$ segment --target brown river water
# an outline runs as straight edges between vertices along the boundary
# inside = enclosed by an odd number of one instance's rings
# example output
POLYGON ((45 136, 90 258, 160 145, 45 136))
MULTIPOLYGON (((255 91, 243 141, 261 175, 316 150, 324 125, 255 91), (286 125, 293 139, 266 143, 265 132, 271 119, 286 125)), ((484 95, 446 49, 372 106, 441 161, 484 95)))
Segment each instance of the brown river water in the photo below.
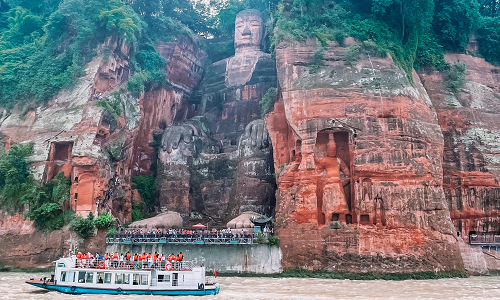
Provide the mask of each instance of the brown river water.
MULTIPOLYGON (((361 281, 318 279, 266 278, 217 277, 217 281, 221 284, 221 292, 215 296, 187 296, 177 297, 184 300, 193 299, 203 300, 216 299, 220 300, 227 299, 247 299, 251 300, 264 299, 397 299, 500 299, 500 277, 490 276, 461 279, 386 281, 379 280, 369 281, 361 281)), ((33 299, 37 300, 54 299, 63 299, 72 300, 89 299, 93 300, 104 299, 128 299, 132 300, 139 299, 158 299, 164 297, 170 300, 174 297, 164 296, 120 295, 67 295, 56 292, 48 292, 24 283, 30 277, 38 278, 50 275, 48 273, 2 272, 0 276, 0 299, 33 299)))

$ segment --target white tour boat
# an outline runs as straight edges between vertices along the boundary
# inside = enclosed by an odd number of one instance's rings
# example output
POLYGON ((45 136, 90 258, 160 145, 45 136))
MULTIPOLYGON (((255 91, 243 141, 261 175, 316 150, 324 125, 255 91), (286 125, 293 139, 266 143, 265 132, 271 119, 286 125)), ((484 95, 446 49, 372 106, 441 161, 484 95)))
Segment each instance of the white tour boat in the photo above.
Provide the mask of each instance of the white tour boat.
POLYGON ((172 262, 160 262, 153 264, 146 262, 128 262, 108 260, 78 259, 74 256, 69 258, 61 258, 56 261, 55 273, 50 280, 42 280, 29 279, 26 283, 49 290, 72 294, 135 294, 158 295, 214 295, 218 293, 220 288, 219 283, 206 283, 205 278, 205 266, 194 266, 190 261, 172 262))

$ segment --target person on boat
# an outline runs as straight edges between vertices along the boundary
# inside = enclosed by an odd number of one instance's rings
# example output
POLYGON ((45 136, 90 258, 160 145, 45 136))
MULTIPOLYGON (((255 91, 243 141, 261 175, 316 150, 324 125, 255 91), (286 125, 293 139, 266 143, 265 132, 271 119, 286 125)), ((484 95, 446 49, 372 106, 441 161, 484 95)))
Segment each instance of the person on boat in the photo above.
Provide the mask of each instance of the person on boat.
POLYGON ((151 267, 153 264, 153 258, 149 252, 148 257, 148 268, 152 268, 151 267))
POLYGON ((129 261, 130 261, 131 257, 131 256, 130 252, 127 252, 126 255, 126 260, 129 261))
POLYGON ((124 263, 124 256, 122 252, 119 257, 119 267, 123 267, 124 263))
POLYGON ((177 257, 177 261, 183 261, 183 254, 181 251, 177 257))
POLYGON ((116 252, 112 255, 113 265, 115 268, 116 268, 118 264, 118 253, 116 252))
POLYGON ((103 284, 103 280, 102 277, 99 277, 98 282, 99 284, 103 284))
POLYGON ((134 257, 133 255, 133 260, 136 261, 138 261, 138 253, 135 253, 134 257))

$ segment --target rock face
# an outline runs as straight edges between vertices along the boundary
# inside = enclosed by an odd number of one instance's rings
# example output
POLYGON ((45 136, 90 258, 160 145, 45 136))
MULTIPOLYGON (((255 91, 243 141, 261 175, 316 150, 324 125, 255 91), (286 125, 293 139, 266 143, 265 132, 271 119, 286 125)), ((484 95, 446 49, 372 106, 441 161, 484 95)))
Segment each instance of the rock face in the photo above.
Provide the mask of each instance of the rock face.
POLYGON ((438 115, 439 123, 444 136, 444 154, 443 158, 444 188, 448 205, 456 230, 465 238, 471 232, 490 232, 497 233, 500 229, 499 207, 500 191, 500 141, 500 68, 493 66, 482 59, 463 54, 446 54, 445 60, 452 64, 458 62, 466 65, 466 82, 457 94, 448 88, 448 79, 445 75, 437 73, 420 75, 423 81, 438 115))
POLYGON ((188 98, 192 95, 193 89, 199 85, 204 70, 204 66, 206 59, 206 53, 195 46, 189 40, 183 39, 177 42, 165 43, 161 43, 157 45, 157 50, 160 54, 167 62, 167 67, 166 71, 168 80, 172 87, 171 89, 162 88, 147 92, 140 98, 141 114, 141 119, 133 145, 132 171, 133 175, 151 175, 156 167, 157 153, 156 155, 154 148, 149 145, 153 140, 154 132, 162 129, 176 121, 185 120, 193 116, 193 112, 191 108, 187 103, 188 98))
POLYGON ((197 96, 191 101, 197 105, 197 116, 186 121, 167 127, 163 134, 159 155, 158 184, 160 205, 179 212, 185 217, 192 211, 197 211, 221 224, 244 211, 251 210, 270 215, 274 206, 274 187, 272 153, 265 124, 261 117, 260 101, 269 88, 276 86, 276 70, 274 61, 270 55, 260 51, 262 32, 262 20, 257 11, 249 10, 240 13, 237 17, 237 33, 235 38, 236 56, 214 63, 208 67, 197 96), (258 22, 259 26, 248 29, 250 22, 258 22))
MULTIPOLYGON (((276 216, 284 269, 298 268, 356 272, 412 272, 463 269, 456 237, 447 207, 442 186, 443 175, 442 162, 444 141, 432 104, 416 73, 413 73, 414 85, 410 83, 404 71, 395 66, 391 58, 375 58, 362 54, 358 62, 351 66, 346 64, 343 54, 346 49, 333 42, 327 46, 319 72, 310 72, 315 51, 320 47, 319 43, 309 40, 305 43, 283 43, 276 50, 278 76, 282 99, 275 105, 275 109, 266 119, 274 150, 278 189, 276 216)), ((347 39, 347 45, 355 42, 347 39)))
POLYGON ((88 252, 87 251, 103 253, 106 249, 105 240, 105 233, 101 232, 85 242, 74 233, 65 228, 47 233, 36 231, 33 223, 29 219, 25 220, 21 214, 10 215, 0 211, 0 266, 5 267, 30 268, 53 267, 53 261, 64 255, 68 255, 70 250, 77 251, 88 252))
MULTIPOLYGON (((96 104, 96 100, 112 97, 111 93, 126 84, 130 74, 127 44, 111 37, 97 50, 112 53, 108 58, 97 57, 86 67, 86 76, 79 79, 74 88, 63 91, 46 105, 24 114, 15 110, 3 116, 0 129, 7 150, 11 144, 34 142, 34 155, 30 158, 33 175, 41 182, 49 182, 57 173, 62 172, 71 179, 71 193, 69 202, 62 205, 64 209, 73 209, 76 214, 84 216, 91 212, 97 215, 103 212, 109 212, 122 224, 131 221, 131 198, 140 202, 139 194, 131 189, 131 175, 151 175, 151 164, 155 165, 156 157, 155 150, 150 144, 153 140, 153 133, 171 123, 177 117, 181 119, 189 116, 188 96, 201 79, 202 67, 206 54, 188 40, 158 44, 158 51, 166 60, 171 90, 157 89, 144 93, 139 100, 122 93, 119 98, 125 113, 116 119, 96 104)), ((29 233, 18 232, 18 225, 0 232, 1 247, 0 262, 8 265, 26 267, 51 265, 51 261, 68 252, 69 247, 103 251, 104 242, 103 236, 99 235, 71 246, 68 242, 74 235, 67 229, 54 232, 48 235, 35 231, 34 225, 29 222, 22 227, 30 229, 29 233), (31 257, 23 263, 16 260, 24 256, 31 257)))

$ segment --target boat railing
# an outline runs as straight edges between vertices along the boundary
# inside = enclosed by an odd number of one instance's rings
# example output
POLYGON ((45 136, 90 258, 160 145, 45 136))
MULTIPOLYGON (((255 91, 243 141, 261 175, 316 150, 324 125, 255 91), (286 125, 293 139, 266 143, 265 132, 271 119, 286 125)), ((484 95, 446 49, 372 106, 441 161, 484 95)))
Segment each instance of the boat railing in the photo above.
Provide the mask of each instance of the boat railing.
POLYGON ((123 260, 123 261, 111 259, 77 259, 75 265, 76 268, 85 268, 107 270, 107 269, 120 270, 167 270, 184 271, 188 271, 193 269, 194 265, 191 261, 175 261, 171 262, 167 261, 157 261, 157 262, 145 260, 140 261, 128 260, 123 260))
POLYGON ((252 244, 256 243, 255 238, 251 237, 234 237, 230 238, 218 237, 200 237, 196 238, 188 237, 116 237, 110 236, 106 238, 106 243, 111 244, 163 244, 161 243, 168 244, 227 244, 252 244))

